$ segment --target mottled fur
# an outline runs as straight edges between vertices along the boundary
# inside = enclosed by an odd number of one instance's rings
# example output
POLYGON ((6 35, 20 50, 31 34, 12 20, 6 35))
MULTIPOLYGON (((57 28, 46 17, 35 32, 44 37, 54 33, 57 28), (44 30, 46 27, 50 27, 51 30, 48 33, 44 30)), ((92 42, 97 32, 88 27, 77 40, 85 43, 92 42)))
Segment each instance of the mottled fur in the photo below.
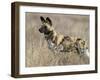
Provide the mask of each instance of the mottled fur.
POLYGON ((45 37, 45 38, 47 41, 50 49, 56 50, 62 52, 67 52, 76 51, 80 54, 85 52, 83 51, 87 49, 87 46, 86 41, 85 41, 80 38, 67 36, 61 35, 63 34, 56 33, 56 30, 55 32, 53 25, 52 27, 52 22, 50 18, 48 16, 45 20, 42 16, 40 17, 42 24, 40 30, 39 28, 40 33, 44 33, 45 37))

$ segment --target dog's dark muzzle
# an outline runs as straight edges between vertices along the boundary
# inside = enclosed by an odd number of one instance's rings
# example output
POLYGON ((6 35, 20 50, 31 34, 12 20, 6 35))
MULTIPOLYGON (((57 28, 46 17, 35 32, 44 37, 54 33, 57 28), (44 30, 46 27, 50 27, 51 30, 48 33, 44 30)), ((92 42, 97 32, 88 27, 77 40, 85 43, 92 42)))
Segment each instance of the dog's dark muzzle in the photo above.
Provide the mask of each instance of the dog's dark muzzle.
POLYGON ((39 32, 42 33, 43 33, 43 31, 40 27, 39 32))
POLYGON ((40 28, 39 31, 41 33, 45 33, 43 34, 47 35, 52 31, 50 31, 45 28, 40 28))

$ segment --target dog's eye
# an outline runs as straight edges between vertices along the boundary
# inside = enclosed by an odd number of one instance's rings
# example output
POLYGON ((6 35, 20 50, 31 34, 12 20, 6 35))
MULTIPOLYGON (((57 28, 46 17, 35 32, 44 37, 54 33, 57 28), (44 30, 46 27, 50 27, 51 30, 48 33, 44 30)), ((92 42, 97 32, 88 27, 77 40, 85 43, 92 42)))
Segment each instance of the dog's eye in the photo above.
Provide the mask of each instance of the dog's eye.
POLYGON ((45 29, 48 27, 44 26, 45 29))

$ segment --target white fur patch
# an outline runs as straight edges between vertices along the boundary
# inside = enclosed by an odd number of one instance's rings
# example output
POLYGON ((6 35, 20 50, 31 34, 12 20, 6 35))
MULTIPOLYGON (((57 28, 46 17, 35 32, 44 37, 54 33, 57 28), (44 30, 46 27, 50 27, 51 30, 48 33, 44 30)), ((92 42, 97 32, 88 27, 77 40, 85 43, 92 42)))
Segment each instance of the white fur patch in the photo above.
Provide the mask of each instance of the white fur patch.
POLYGON ((85 53, 89 58, 90 54, 88 49, 87 48, 85 51, 85 53))

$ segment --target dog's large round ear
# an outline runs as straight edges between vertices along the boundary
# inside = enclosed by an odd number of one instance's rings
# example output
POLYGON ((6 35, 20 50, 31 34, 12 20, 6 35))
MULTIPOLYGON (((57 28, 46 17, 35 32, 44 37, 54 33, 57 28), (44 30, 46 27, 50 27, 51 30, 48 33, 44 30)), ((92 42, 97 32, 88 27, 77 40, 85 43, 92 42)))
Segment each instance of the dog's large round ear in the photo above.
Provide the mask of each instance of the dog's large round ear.
POLYGON ((50 26, 52 26, 52 22, 50 18, 48 17, 47 16, 46 21, 50 26))
POLYGON ((47 22, 45 20, 41 15, 40 18, 42 23, 47 22))

